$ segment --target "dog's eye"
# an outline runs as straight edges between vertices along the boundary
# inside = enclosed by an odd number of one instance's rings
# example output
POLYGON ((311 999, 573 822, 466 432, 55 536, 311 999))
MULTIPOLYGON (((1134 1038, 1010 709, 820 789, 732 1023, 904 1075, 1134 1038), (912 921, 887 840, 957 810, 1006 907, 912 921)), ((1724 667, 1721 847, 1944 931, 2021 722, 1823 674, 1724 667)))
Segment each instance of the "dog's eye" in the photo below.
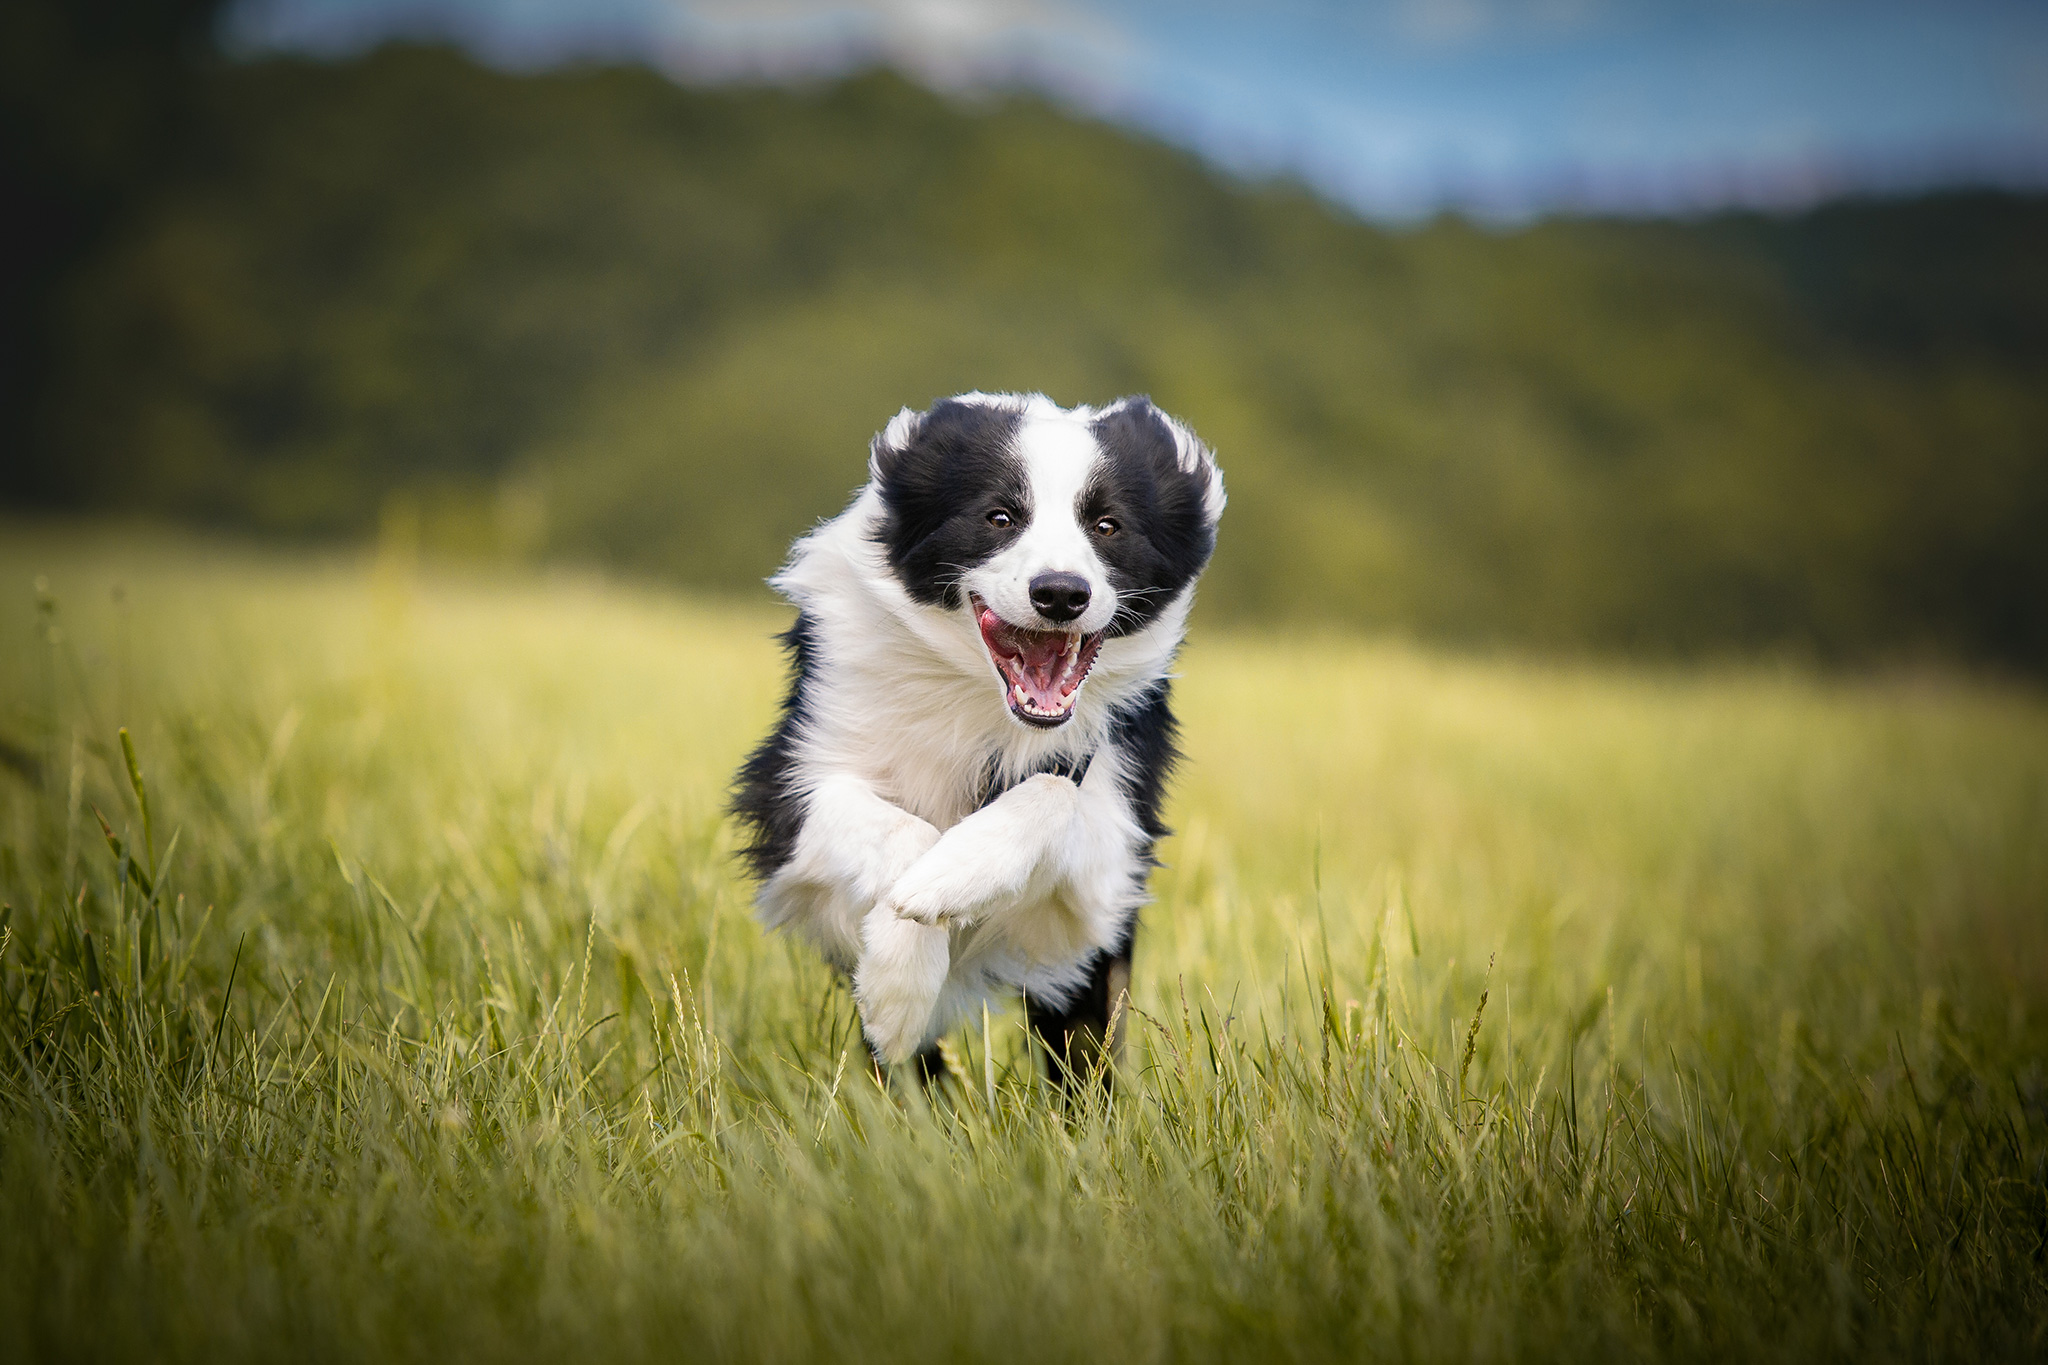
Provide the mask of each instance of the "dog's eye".
POLYGON ((1099 535, 1107 537, 1116 534, 1120 527, 1118 522, 1114 518, 1104 517, 1097 520, 1093 529, 1099 535))
POLYGON ((1013 523, 1012 515, 1008 510, 999 508, 991 511, 987 514, 988 523, 998 529, 1008 529, 1013 523))

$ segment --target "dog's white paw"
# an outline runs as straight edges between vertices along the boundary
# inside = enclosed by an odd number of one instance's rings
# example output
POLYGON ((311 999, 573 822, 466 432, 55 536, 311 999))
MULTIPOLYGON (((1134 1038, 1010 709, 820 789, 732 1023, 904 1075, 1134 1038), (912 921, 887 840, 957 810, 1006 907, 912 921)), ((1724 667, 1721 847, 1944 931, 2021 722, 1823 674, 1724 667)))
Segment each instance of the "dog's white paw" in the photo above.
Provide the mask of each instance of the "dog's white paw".
POLYGON ((901 918, 885 902, 868 915, 862 925, 863 951, 854 973, 854 992, 867 1038, 876 1055, 891 1065, 910 1059, 924 1042, 950 966, 947 932, 901 918))
POLYGON ((1036 775, 1013 789, 996 805, 968 817, 951 829, 891 886, 882 903, 904 918, 933 927, 962 927, 976 923, 1023 892, 1037 866, 1047 830, 1070 818, 1078 789, 1067 777, 1036 775))
POLYGON ((923 858, 902 876, 884 899, 883 905, 905 920, 935 928, 964 927, 981 918, 991 891, 985 872, 969 857, 959 856, 973 851, 956 846, 945 850, 944 856, 923 858))

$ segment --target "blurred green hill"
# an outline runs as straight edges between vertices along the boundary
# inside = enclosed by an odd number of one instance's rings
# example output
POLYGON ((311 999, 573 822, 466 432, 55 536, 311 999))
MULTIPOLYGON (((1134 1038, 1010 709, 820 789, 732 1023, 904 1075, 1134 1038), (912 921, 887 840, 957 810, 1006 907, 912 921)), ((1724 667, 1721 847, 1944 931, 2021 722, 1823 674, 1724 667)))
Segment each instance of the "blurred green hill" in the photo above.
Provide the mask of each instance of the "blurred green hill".
POLYGON ((62 294, 36 457, 13 477, 12 498, 35 505, 137 510, 270 533, 358 537, 393 519, 457 553, 584 558, 714 589, 745 589, 773 570, 792 535, 839 508, 863 475, 865 440, 897 409, 966 388, 1042 389, 1069 404, 1146 390, 1218 447, 1233 496, 1203 613, 1248 622, 1393 628, 1469 642, 1690 654, 1779 648, 1842 661, 1933 654, 2043 672, 2048 648, 2048 199, 1987 195, 1841 204, 1798 217, 1730 216, 1683 223, 1564 220, 1495 232, 1450 219, 1399 232, 1362 223, 1294 186, 1235 183, 1179 152, 1021 97, 963 106, 885 72, 807 88, 684 88, 635 68, 503 75, 436 48, 390 47, 345 65, 280 60, 212 67, 197 84, 191 134, 62 294))

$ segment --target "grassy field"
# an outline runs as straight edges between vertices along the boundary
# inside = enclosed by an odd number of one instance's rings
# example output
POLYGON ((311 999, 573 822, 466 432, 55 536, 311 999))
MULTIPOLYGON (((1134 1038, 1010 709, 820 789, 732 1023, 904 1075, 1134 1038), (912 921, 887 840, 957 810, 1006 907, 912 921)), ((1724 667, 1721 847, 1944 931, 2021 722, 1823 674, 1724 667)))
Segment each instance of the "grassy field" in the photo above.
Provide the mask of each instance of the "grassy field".
POLYGON ((286 558, 113 530, 0 528, 0 1230, 0 1355, 8 1359, 1178 1359, 2001 1358, 2048 1351, 2048 708, 2038 696, 1938 678, 1826 681, 1764 668, 1682 673, 1446 658, 1389 643, 1196 635, 1180 683, 1189 755, 1139 952, 1126 1080, 1112 1099, 1066 1114, 1035 1080, 1014 1010, 952 1039, 958 1074, 936 1096, 879 1090, 860 1064, 849 997, 820 966, 753 927, 720 812, 726 778, 771 711, 776 615, 569 578, 462 579, 386 558, 286 558))

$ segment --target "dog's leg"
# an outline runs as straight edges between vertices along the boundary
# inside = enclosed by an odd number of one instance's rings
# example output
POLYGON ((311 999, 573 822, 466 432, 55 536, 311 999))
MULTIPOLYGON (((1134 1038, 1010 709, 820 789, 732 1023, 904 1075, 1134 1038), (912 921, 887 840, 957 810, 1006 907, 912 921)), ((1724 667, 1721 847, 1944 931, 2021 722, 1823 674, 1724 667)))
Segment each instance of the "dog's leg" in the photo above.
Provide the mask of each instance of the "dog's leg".
POLYGON ((1087 985, 1063 1007, 1056 1008, 1026 996, 1025 1002, 1028 1024, 1044 1048, 1048 1079, 1069 1094, 1102 1064, 1106 1050, 1108 1064, 1101 1067, 1105 1084, 1121 1060, 1128 1013, 1133 927, 1116 950, 1096 952, 1087 985))
POLYGON ((1041 774, 1027 779, 950 828, 890 887, 862 924, 863 955, 854 980, 871 1036, 887 1059, 899 1062, 921 1044, 950 967, 946 932, 1030 906, 1051 907, 1056 901, 1073 920, 1064 932, 1081 938, 1071 951, 1126 935, 1132 841, 1139 836, 1111 783, 1084 790, 1064 775, 1041 774))
POLYGON ((993 803, 956 823, 888 890, 883 902, 906 920, 929 926, 966 925, 1028 896, 1035 884, 1059 876, 1062 857, 1072 845, 1083 798, 1080 788, 1066 777, 1041 773, 1018 784, 993 803))
POLYGON ((824 936, 843 943, 855 961, 853 987, 867 1041, 884 1061, 903 1061, 920 1045, 950 964, 946 931, 899 918, 894 911, 877 908, 885 892, 940 839, 934 826, 886 800, 865 780, 841 774, 818 782, 809 797, 793 857, 776 881, 819 885, 838 891, 860 920, 826 927, 824 936))
POLYGON ((931 824, 882 797, 868 781, 843 774, 819 780, 809 795, 791 860, 776 878, 811 883, 844 890, 858 906, 872 906, 901 876, 938 842, 939 833, 931 824))
POLYGON ((1015 901, 1054 871, 1057 853, 1067 844, 1081 796, 1074 782, 1064 777, 1041 775, 1021 783, 995 802, 954 825, 884 893, 860 925, 862 949, 853 980, 865 1027, 876 1051, 890 1064, 904 1061, 923 1044, 950 966, 948 930, 1015 901))
POLYGON ((861 1013, 864 1034, 872 1050, 889 1064, 905 1062, 922 1047, 951 964, 948 931, 901 917, 885 899, 870 911, 861 924, 862 950, 854 972, 854 994, 861 1013))

